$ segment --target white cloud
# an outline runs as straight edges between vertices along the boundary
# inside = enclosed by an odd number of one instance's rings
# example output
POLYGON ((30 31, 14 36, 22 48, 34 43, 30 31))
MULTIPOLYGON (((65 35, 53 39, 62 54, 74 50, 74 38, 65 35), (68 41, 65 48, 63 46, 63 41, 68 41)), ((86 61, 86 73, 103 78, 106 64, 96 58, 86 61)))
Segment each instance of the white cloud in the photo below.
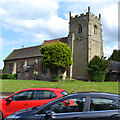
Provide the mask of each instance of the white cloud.
POLYGON ((118 4, 111 4, 101 10, 102 15, 103 13, 103 18, 102 18, 107 26, 111 29, 115 28, 113 27, 118 27, 118 4))
POLYGON ((4 9, 0 8, 0 15, 3 16, 7 14, 7 13, 4 9))
POLYGON ((40 34, 36 33, 35 35, 34 33, 33 39, 31 41, 32 43, 36 43, 36 42, 40 44, 46 39, 46 40, 50 38, 50 36, 48 36, 48 35, 44 33, 45 34, 40 34))
POLYGON ((106 45, 110 44, 109 45, 113 46, 115 43, 117 46, 118 40, 118 3, 111 3, 113 4, 109 4, 103 7, 100 12, 101 12, 102 16, 102 21, 103 35, 104 44, 106 45))
POLYGON ((113 52, 114 49, 118 49, 118 46, 116 45, 111 46, 107 45, 105 45, 104 48, 104 56, 106 57, 110 57, 113 52))
MULTIPOLYGON (((7 12, 9 14, 4 14, 3 23, 3 27, 6 29, 10 29, 16 32, 21 32, 25 35, 31 35, 33 40, 38 41, 42 41, 37 39, 39 38, 43 39, 42 40, 47 38, 49 39, 57 37, 66 36, 68 31, 68 21, 61 18, 57 16, 58 2, 57 4, 56 0, 35 0, 6 0, 3 2, 1 2, 0 10, 1 9, 7 12), (40 36, 42 37, 36 37, 36 34, 40 36), (36 39, 38 40, 35 40, 36 39)), ((13 44, 13 41, 11 41, 11 44, 13 44)))
POLYGON ((55 15, 51 17, 49 21, 47 21, 46 25, 48 26, 46 26, 53 34, 57 33, 55 34, 62 35, 66 35, 67 37, 68 29, 68 21, 66 20, 64 20, 56 15, 55 15))
POLYGON ((43 0, 45 1, 41 0, 4 0, 6 1, 1 3, 1 7, 2 7, 8 11, 9 11, 9 17, 13 16, 20 19, 25 19, 27 18, 32 19, 36 19, 44 16, 45 17, 49 17, 49 15, 53 14, 57 11, 56 10, 58 7, 57 2, 56 4, 55 0, 43 0))

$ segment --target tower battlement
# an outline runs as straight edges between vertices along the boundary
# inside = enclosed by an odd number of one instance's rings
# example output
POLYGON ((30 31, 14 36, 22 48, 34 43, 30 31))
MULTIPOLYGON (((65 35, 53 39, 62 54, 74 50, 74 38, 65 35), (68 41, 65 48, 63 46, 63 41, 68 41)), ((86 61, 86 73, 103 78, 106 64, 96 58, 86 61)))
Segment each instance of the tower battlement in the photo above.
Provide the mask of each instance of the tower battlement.
POLYGON ((84 13, 86 14, 82 13, 79 15, 72 16, 70 11, 70 21, 71 21, 74 20, 72 21, 79 19, 89 19, 87 20, 92 19, 94 19, 98 21, 99 22, 101 22, 101 14, 99 14, 99 17, 95 15, 90 12, 90 7, 88 7, 88 12, 84 13))

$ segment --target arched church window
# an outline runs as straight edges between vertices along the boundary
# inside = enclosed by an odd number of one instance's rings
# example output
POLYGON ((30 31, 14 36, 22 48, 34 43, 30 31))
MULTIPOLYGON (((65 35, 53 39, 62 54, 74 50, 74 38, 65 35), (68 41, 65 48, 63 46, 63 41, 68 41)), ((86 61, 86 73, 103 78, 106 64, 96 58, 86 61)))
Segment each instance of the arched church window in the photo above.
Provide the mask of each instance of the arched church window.
POLYGON ((94 34, 97 34, 97 27, 98 26, 94 25, 94 34))
POLYGON ((81 35, 82 31, 82 26, 80 24, 78 28, 78 33, 80 33, 81 35))

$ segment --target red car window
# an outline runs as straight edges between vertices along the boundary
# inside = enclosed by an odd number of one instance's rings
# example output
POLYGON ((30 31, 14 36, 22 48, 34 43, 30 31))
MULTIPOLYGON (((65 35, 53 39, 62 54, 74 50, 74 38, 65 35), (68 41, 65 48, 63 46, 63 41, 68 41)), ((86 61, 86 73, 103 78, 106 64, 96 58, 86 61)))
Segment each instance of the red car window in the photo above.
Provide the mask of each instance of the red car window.
MULTIPOLYGON (((34 91, 30 90, 28 91, 24 91, 16 94, 11 97, 12 99, 12 101, 16 101, 27 100, 31 100, 32 96, 32 92, 34 91)), ((8 97, 8 99, 9 99, 9 98, 8 97)), ((6 100, 7 102, 7 99, 6 100)))
POLYGON ((57 97, 55 93, 51 91, 41 90, 36 90, 34 94, 33 100, 37 100, 48 99, 52 99, 56 97, 57 97))

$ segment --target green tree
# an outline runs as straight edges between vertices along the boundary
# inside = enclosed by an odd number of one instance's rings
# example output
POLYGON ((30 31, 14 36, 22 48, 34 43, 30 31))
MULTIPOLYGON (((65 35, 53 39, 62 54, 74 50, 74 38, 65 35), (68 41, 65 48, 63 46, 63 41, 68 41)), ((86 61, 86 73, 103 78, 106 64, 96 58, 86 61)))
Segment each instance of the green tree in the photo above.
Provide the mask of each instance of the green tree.
POLYGON ((112 60, 120 62, 120 50, 114 50, 112 54, 108 60, 112 60))
POLYGON ((40 51, 42 55, 43 53, 43 57, 42 64, 49 68, 50 68, 50 70, 52 73, 57 75, 59 71, 64 71, 72 65, 72 53, 70 47, 68 47, 68 45, 64 43, 62 43, 58 41, 58 42, 51 44, 46 44, 40 48, 40 51))
POLYGON ((0 74, 2 74, 2 69, 0 69, 0 74))
POLYGON ((107 67, 109 67, 110 63, 109 61, 105 60, 105 58, 101 57, 101 58, 98 56, 93 57, 92 59, 88 64, 88 65, 87 69, 92 81, 100 82, 104 81, 106 73, 107 73, 107 67))

